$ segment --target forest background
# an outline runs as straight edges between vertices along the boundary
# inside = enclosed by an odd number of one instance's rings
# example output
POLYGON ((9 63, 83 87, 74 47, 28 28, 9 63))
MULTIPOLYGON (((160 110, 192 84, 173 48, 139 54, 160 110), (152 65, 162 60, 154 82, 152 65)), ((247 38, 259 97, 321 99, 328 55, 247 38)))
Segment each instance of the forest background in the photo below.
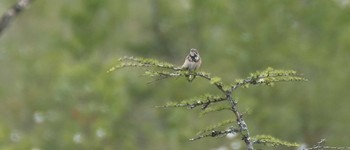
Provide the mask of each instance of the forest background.
MULTIPOLYGON (((106 74, 108 69, 118 63, 118 58, 126 55, 154 58, 181 66, 190 48, 198 48, 203 61, 201 70, 220 76, 224 82, 233 82, 239 78, 244 78, 253 72, 271 67, 279 69, 292 69, 302 73, 310 80, 306 82, 278 83, 273 87, 254 87, 247 89, 240 89, 235 95, 239 101, 239 109, 248 113, 244 115, 252 135, 267 134, 288 141, 302 143, 310 146, 323 138, 327 138, 327 145, 340 146, 349 146, 350 136, 350 92, 348 92, 350 80, 350 0, 258 0, 254 1, 232 0, 181 0, 173 1, 151 0, 65 0, 53 1, 35 0, 31 6, 16 18, 0 38, 0 149, 128 149, 171 150, 236 148, 244 145, 239 137, 233 138, 205 139, 193 142, 188 141, 199 130, 224 119, 232 119, 233 115, 229 112, 222 112, 201 117, 196 112, 179 109, 160 110, 153 107, 171 101, 177 101, 211 92, 219 92, 202 79, 197 79, 191 83, 182 78, 175 80, 171 79, 147 84, 150 79, 140 76, 140 71, 129 69, 106 74)), ((1 0, 0 5, 0 15, 14 4, 16 0, 1 0)))

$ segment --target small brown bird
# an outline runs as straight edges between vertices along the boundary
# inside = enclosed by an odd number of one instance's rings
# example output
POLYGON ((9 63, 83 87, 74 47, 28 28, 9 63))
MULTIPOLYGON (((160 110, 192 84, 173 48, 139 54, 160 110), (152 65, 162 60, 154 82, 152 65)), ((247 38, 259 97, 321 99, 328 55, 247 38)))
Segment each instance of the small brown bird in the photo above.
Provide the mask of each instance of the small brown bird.
POLYGON ((196 70, 200 67, 201 63, 201 58, 197 49, 192 48, 191 50, 190 48, 190 52, 187 56, 184 63, 181 68, 183 70, 187 70, 192 71, 196 70))

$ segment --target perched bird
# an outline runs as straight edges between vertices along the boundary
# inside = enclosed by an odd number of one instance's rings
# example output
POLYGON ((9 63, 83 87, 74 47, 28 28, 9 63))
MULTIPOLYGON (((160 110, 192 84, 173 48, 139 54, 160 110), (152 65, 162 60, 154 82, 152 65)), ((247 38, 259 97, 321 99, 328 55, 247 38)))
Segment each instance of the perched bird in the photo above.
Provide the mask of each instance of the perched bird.
POLYGON ((201 58, 197 49, 192 48, 190 51, 190 52, 185 59, 185 61, 181 68, 183 70, 187 70, 192 71, 196 70, 200 67, 201 63, 201 58))
MULTIPOLYGON (((190 52, 185 59, 185 61, 183 65, 181 66, 181 70, 187 70, 191 72, 196 70, 200 67, 201 63, 201 58, 199 54, 198 50, 197 50, 193 48, 190 51, 190 52)), ((195 75, 186 75, 187 78, 189 82, 193 82, 191 81, 197 76, 195 75)))

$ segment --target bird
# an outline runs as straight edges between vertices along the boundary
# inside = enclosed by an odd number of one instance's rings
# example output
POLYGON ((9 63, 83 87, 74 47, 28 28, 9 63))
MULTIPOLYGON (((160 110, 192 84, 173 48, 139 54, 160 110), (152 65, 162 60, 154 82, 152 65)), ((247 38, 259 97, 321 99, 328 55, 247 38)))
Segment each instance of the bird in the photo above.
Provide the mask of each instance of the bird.
POLYGON ((194 71, 198 69, 201 65, 201 58, 197 49, 192 48, 187 56, 186 55, 185 61, 183 65, 181 67, 182 70, 194 71))
MULTIPOLYGON (((184 64, 181 66, 181 70, 189 70, 187 71, 192 72, 196 70, 201 66, 201 62, 202 62, 201 58, 197 49, 192 48, 187 56, 186 56, 184 64)), ((191 82, 192 82, 193 79, 195 79, 196 75, 184 75, 186 76, 188 81, 191 82)))

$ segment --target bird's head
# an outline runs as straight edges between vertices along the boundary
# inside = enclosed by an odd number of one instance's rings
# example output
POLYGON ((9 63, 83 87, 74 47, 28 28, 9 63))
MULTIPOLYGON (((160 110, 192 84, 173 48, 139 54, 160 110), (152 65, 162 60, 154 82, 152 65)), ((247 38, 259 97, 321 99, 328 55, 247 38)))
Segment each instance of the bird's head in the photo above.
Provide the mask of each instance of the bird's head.
POLYGON ((197 57, 199 54, 198 50, 193 48, 190 50, 190 56, 193 57, 197 57))

